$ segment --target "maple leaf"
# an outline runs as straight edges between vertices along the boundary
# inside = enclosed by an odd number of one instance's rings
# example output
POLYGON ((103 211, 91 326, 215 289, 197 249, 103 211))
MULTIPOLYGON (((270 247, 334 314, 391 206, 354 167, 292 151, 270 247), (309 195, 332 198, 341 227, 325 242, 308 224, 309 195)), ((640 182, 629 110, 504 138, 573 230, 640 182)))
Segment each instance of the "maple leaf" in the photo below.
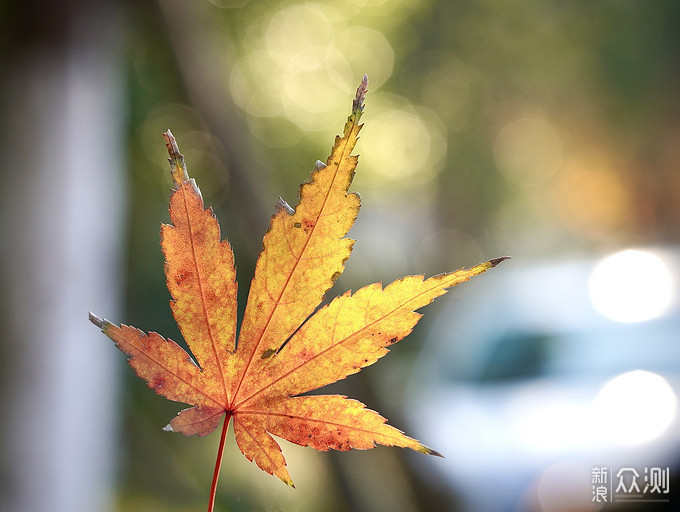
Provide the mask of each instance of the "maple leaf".
POLYGON ((232 419, 237 445, 245 457, 289 485, 293 485, 280 447, 272 435, 319 450, 369 449, 378 444, 410 448, 426 454, 440 455, 386 423, 385 419, 361 403, 338 395, 299 396, 344 378, 377 361, 388 352, 388 347, 409 334, 421 316, 414 312, 454 286, 497 265, 504 257, 427 279, 422 276, 408 276, 384 288, 376 282, 353 293, 348 292, 317 310, 324 296, 342 272, 354 241, 345 237, 357 215, 361 201, 357 194, 348 192, 358 160, 351 154, 357 141, 368 81, 365 76, 357 92, 342 136, 337 136, 326 165, 318 161, 309 181, 300 186, 298 205, 293 209, 280 199, 263 242, 237 341, 237 291, 233 253, 228 241, 221 239, 219 225, 210 207, 206 208, 196 182, 188 177, 184 160, 170 131, 165 136, 174 185, 170 200, 170 225, 162 225, 161 237, 172 313, 192 354, 154 332, 145 333, 127 325, 117 326, 90 313, 90 319, 129 356, 128 362, 156 393, 169 399, 192 405, 174 417, 165 430, 205 436, 213 431, 224 416, 221 440, 213 480, 209 509, 211 511, 228 425, 232 419))

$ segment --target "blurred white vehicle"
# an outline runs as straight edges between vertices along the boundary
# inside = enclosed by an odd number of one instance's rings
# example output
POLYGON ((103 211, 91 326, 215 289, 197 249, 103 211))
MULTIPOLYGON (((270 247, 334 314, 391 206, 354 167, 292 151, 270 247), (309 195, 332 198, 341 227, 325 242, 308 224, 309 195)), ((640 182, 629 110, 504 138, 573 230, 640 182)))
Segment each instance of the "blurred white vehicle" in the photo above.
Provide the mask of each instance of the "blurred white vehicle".
POLYGON ((408 401, 410 431, 444 454, 446 459, 432 461, 428 468, 437 472, 469 511, 564 510, 607 510, 623 502, 660 506, 680 501, 680 490, 669 485, 680 473, 680 425, 677 398, 680 388, 680 251, 668 250, 627 250, 602 260, 587 260, 524 266, 514 259, 476 280, 448 310, 440 310, 432 324, 409 386, 408 401))

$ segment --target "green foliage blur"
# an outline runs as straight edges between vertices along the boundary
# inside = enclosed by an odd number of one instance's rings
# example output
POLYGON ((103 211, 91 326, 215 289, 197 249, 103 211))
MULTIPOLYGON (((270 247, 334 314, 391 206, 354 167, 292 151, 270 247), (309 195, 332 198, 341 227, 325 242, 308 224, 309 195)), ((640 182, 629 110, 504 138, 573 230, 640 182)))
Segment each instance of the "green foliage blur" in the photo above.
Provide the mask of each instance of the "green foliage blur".
MULTIPOLYGON (((171 128, 207 203, 211 204, 236 254, 242 309, 261 241, 279 195, 294 206, 299 184, 306 179, 317 158, 324 161, 350 110, 354 92, 365 72, 370 82, 358 151, 361 156, 353 189, 363 195, 363 208, 350 235, 358 241, 347 269, 330 296, 376 281, 388 282, 409 273, 435 274, 506 254, 518 258, 586 253, 626 243, 678 242, 680 219, 680 82, 680 4, 676 2, 602 1, 412 0, 268 1, 228 0, 141 1, 122 4, 117 25, 124 46, 129 148, 127 251, 124 322, 182 340, 169 311, 159 240, 159 222, 168 222, 167 201, 171 182, 161 133, 171 128)), ((364 452, 326 454, 285 444, 284 449, 297 489, 289 489, 242 458, 230 436, 223 464, 217 501, 218 510, 378 511, 440 510, 453 508, 418 469, 418 455, 385 448, 364 452)), ((218 436, 193 440, 159 431, 182 407, 156 396, 126 368, 116 510, 179 512, 203 509, 207 500, 218 436)), ((408 412, 399 408, 399 386, 384 386, 419 347, 419 329, 389 357, 333 389, 361 399, 404 429, 408 412)), ((462 288, 446 300, 465 300, 462 288)))

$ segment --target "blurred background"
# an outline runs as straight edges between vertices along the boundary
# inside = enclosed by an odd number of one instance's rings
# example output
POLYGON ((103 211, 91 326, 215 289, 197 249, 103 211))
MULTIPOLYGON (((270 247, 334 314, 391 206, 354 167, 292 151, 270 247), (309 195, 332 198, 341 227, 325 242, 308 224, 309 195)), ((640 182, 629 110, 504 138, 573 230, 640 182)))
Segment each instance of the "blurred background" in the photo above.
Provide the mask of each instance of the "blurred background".
MULTIPOLYGON (((510 397, 530 429, 501 447, 498 432, 448 421, 451 410, 464 423, 470 401, 500 410, 518 383, 535 385, 549 396, 558 375, 560 393, 569 394, 588 381, 581 403, 599 404, 610 380, 638 369, 660 386, 620 405, 633 410, 650 395, 665 395, 655 433, 622 438, 627 446, 660 439, 675 423, 676 326, 677 244, 680 238, 680 3, 667 1, 339 0, 335 1, 161 0, 47 1, 1 3, 2 31, 0 241, 2 323, 0 509, 23 511, 191 511, 205 508, 219 435, 190 439, 159 430, 183 407, 152 394, 125 364, 123 355, 87 321, 87 311, 180 340, 171 316, 159 242, 159 222, 168 222, 167 202, 171 183, 162 133, 171 128, 207 203, 211 204, 235 250, 242 308, 262 238, 279 195, 291 204, 317 159, 325 160, 349 112, 354 92, 365 72, 370 81, 358 152, 361 156, 353 189, 363 195, 363 208, 350 236, 358 240, 346 271, 329 295, 413 273, 435 274, 507 254, 514 259, 430 305, 421 324, 380 363, 330 389, 357 398, 447 457, 441 461, 383 446, 366 452, 320 453, 281 442, 297 489, 290 489, 246 461, 229 438, 216 501, 218 510, 380 511, 485 510, 474 498, 499 492, 494 506, 504 510, 597 510, 591 494, 591 468, 617 464, 670 465, 678 443, 669 437, 658 450, 671 458, 608 460, 608 453, 566 448, 536 456, 537 432, 556 429, 554 423, 530 421, 541 405, 521 394, 510 397), (666 298, 650 313, 638 314, 642 305, 618 314, 597 302, 601 289, 622 296, 666 298), (634 247, 644 256, 608 279, 593 273, 605 256, 634 247), (569 467, 585 484, 578 501, 543 499, 564 481, 555 468, 569 467), (661 261, 660 288, 620 286, 634 275, 643 283, 661 261), (663 333, 647 322, 664 320, 663 333), (618 364, 589 365, 614 357, 618 364), (439 399, 426 411, 426 396, 439 399), (542 484, 547 473, 557 485, 542 484)), ((603 436, 615 452, 623 419, 607 419, 603 436)), ((589 425, 593 418, 572 415, 557 425, 589 425)), ((504 433, 507 417, 491 421, 504 433)))

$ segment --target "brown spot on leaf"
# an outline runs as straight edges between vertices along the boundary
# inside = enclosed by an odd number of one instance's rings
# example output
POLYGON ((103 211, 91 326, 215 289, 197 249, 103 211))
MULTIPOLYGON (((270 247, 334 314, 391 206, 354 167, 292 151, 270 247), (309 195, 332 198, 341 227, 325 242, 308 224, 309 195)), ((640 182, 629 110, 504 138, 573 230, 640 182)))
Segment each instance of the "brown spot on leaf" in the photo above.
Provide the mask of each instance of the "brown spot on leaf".
POLYGON ((179 286, 183 285, 187 280, 193 276, 193 273, 189 270, 185 269, 181 269, 176 273, 175 280, 176 284, 179 286))
POLYGON ((276 353, 276 350, 271 348, 269 349, 264 350, 261 356, 261 359, 266 359, 272 356, 276 353))

